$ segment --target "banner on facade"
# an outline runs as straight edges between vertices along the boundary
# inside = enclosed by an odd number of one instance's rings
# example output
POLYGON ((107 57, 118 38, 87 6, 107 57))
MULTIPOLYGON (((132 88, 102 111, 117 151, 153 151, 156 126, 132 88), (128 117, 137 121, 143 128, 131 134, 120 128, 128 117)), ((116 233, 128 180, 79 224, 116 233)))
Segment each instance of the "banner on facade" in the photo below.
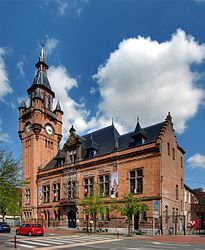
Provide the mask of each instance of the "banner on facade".
POLYGON ((111 175, 111 197, 114 198, 118 197, 118 174, 117 172, 113 172, 111 175))
POLYGON ((38 187, 38 205, 41 205, 42 203, 42 187, 40 184, 38 187))
POLYGON ((159 218, 159 201, 155 200, 153 202, 153 218, 159 218))

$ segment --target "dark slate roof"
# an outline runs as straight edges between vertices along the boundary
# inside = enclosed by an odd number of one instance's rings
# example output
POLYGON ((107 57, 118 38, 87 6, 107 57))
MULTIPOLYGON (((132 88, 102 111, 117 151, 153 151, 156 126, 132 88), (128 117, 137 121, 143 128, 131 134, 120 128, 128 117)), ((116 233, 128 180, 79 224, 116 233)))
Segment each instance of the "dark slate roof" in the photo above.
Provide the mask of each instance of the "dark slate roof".
MULTIPOLYGON (((80 137, 79 135, 79 139, 82 144, 82 159, 86 159, 88 157, 87 150, 94 149, 97 151, 95 156, 99 156, 105 154, 113 152, 117 149, 122 150, 139 145, 133 137, 136 131, 131 132, 120 136, 114 125, 112 125, 93 132, 80 137)), ((143 144, 151 143, 156 140, 165 122, 163 122, 144 128, 142 132, 146 134, 146 138, 144 138, 143 144)), ((46 170, 58 167, 60 162, 64 159, 64 150, 59 150, 58 154, 45 166, 44 170, 46 170)), ((142 144, 142 140, 141 142, 140 146, 142 144)))
POLYGON ((59 101, 58 102, 56 105, 56 106, 55 110, 58 111, 62 111, 59 101))
MULTIPOLYGON (((157 139, 157 137, 165 122, 163 122, 144 128, 143 130, 146 134, 146 138, 144 142, 144 144, 150 143, 151 142, 157 139)), ((120 136, 118 144, 119 144, 119 149, 125 149, 130 147, 131 146, 135 146, 133 136, 135 132, 128 133, 121 136, 120 136)))
POLYGON ((132 136, 132 138, 136 139, 135 140, 139 138, 143 138, 146 139, 146 133, 144 129, 142 129, 139 123, 139 121, 138 121, 134 132, 132 136))
POLYGON ((91 139, 87 139, 86 142, 86 149, 85 147, 86 151, 88 149, 93 149, 98 150, 98 148, 99 144, 94 141, 91 133, 90 138, 91 139))
POLYGON ((96 156, 112 152, 116 147, 116 138, 117 140, 120 136, 118 132, 114 126, 112 125, 99 130, 98 130, 88 134, 81 137, 83 139, 82 141, 82 145, 84 150, 84 154, 83 157, 85 157, 86 153, 86 148, 88 148, 88 144, 90 140, 90 139, 92 135, 92 139, 96 146, 98 146, 96 156))
POLYGON ((65 160, 64 151, 62 150, 58 150, 58 152, 56 156, 49 162, 47 164, 43 169, 44 170, 48 170, 56 168, 63 165, 63 164, 65 160))
POLYGON ((39 70, 41 71, 38 71, 35 77, 32 85, 37 85, 35 84, 39 85, 42 85, 48 89, 51 90, 51 87, 49 82, 47 76, 46 72, 39 70))
POLYGON ((26 107, 26 102, 23 100, 18 108, 19 109, 23 108, 24 110, 26 107))

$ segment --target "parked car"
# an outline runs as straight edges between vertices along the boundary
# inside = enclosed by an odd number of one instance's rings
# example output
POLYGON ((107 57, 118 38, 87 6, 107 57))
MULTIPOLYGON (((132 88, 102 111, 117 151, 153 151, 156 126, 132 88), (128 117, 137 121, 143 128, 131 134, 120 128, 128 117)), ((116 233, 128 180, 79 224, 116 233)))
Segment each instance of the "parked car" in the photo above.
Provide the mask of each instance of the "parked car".
POLYGON ((10 225, 9 225, 5 222, 0 222, 0 232, 6 232, 10 233, 11 229, 10 225))
POLYGON ((39 224, 34 224, 30 223, 32 224, 23 224, 19 227, 16 230, 16 235, 21 235, 19 234, 31 236, 34 235, 39 235, 43 236, 44 234, 44 228, 39 224))

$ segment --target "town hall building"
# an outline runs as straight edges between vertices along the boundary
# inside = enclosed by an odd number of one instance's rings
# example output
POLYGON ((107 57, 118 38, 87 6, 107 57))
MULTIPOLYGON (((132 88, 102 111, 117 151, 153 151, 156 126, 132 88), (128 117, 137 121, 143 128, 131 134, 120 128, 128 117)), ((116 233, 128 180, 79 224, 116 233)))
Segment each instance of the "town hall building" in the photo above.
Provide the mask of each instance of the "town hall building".
MULTIPOLYGON (((48 67, 43 48, 36 64, 37 72, 32 84, 27 90, 30 101, 29 106, 23 101, 19 107, 19 134, 22 144, 22 178, 23 182, 22 195, 22 221, 40 221, 47 227, 59 226, 84 230, 88 227, 93 229, 93 220, 92 215, 87 217, 83 212, 83 208, 80 204, 80 200, 84 197, 95 195, 97 189, 106 204, 110 204, 114 198, 120 203, 124 195, 130 193, 148 207, 146 212, 133 217, 132 230, 141 230, 147 233, 160 229, 164 233, 170 232, 170 228, 178 232, 183 230, 184 224, 184 162, 183 158, 184 150, 178 145, 170 113, 166 116, 164 121, 142 128, 139 121, 133 125, 133 131, 120 135, 113 123, 108 126, 84 135, 79 135, 74 126, 71 127, 62 148, 58 148, 62 137, 62 120, 63 112, 59 102, 53 108, 53 100, 56 94, 52 91, 47 74, 48 67)), ((112 232, 125 232, 127 227, 127 219, 119 213, 108 208, 105 213, 97 215, 97 230, 112 232)))

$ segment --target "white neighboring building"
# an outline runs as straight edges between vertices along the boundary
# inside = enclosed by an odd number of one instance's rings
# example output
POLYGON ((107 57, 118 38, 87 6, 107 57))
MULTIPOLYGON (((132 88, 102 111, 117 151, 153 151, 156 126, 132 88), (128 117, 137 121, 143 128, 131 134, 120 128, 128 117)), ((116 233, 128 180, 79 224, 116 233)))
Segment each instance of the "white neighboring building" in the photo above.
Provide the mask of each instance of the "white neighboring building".
POLYGON ((191 204, 197 204, 198 202, 198 200, 195 195, 193 190, 188 186, 185 183, 184 186, 184 208, 185 222, 186 228, 190 228, 195 222, 193 218, 193 215, 191 209, 191 204))

